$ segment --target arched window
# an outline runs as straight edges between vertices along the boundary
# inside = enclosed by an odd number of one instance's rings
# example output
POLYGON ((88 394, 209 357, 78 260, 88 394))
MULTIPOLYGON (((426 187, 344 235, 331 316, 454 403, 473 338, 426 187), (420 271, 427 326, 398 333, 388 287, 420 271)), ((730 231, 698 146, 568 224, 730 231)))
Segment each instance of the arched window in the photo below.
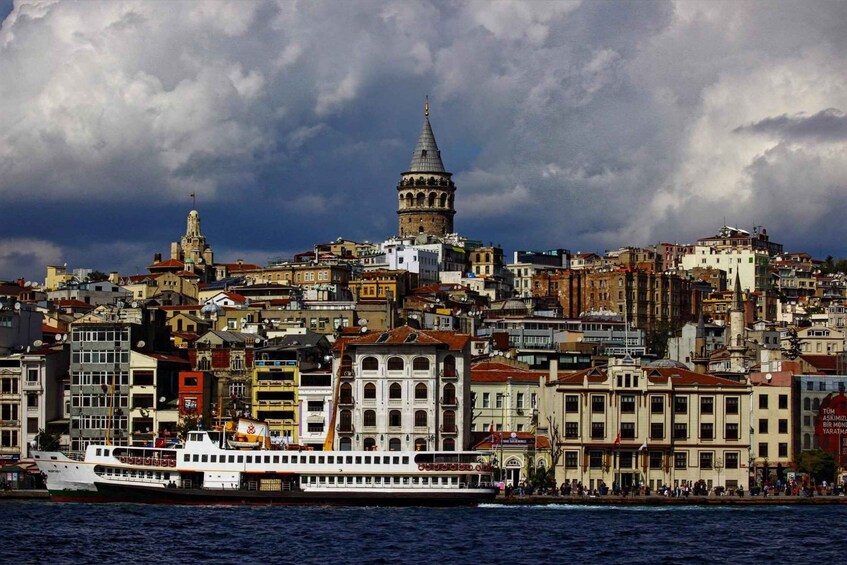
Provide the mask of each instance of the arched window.
POLYGON ((454 355, 447 355, 443 361, 443 369, 444 377, 451 378, 456 377, 456 361, 454 355))
POLYGON ((446 198, 447 198, 445 193, 442 193, 439 200, 439 204, 441 208, 444 208, 446 203, 446 198))
POLYGON ((444 432, 456 432, 456 427, 455 412, 451 410, 446 410, 443 414, 443 422, 442 426, 444 432))
POLYGON ((419 192, 416 197, 416 206, 419 207, 424 207, 425 203, 425 196, 423 192, 419 192))
POLYGON ((400 451, 401 449, 401 444, 400 439, 396 438, 393 438, 389 440, 389 451, 400 451))
POLYGON ((364 449, 367 451, 371 451, 375 450, 376 444, 376 443, 375 439, 371 437, 368 437, 364 439, 364 449))
POLYGON ((814 400, 813 398, 812 409, 815 410, 819 410, 820 408, 820 400, 819 398, 815 398, 814 400))
POLYGON ((443 444, 442 450, 445 451, 454 451, 455 449, 455 440, 451 438, 447 438, 443 440, 443 444))
POLYGON ((348 432, 352 431, 352 414, 350 410, 342 410, 340 413, 339 430, 343 432, 348 432))
POLYGON ((404 362, 402 358, 398 357, 390 357, 387 363, 387 367, 388 371, 402 371, 404 368, 404 362))
POLYGON ((364 399, 376 399, 376 387, 374 383, 366 383, 364 387, 364 394, 363 392, 364 399))
POLYGON ((353 402, 352 387, 351 383, 343 383, 340 388, 340 404, 350 404, 353 402))
POLYGON ((400 427, 402 424, 402 418, 400 410, 391 410, 389 413, 389 427, 400 427))
POLYGON ((415 413, 415 424, 414 422, 415 427, 427 427, 427 412, 424 410, 417 410, 415 413))
POLYGON ((424 357, 416 357, 413 361, 413 371, 428 371, 430 367, 430 362, 428 358, 424 357))
POLYGON ((428 397, 428 390, 426 384, 422 383, 418 383, 415 388, 415 400, 426 400, 428 397))
POLYGON ((806 397, 803 402, 805 411, 806 410, 811 410, 811 399, 807 397, 806 397))
POLYGON ((379 367, 379 361, 374 357, 367 357, 362 360, 362 370, 369 371, 377 371, 379 367))
POLYGON ((415 451, 422 451, 426 450, 426 440, 423 438, 416 438, 414 443, 415 449, 415 451))
POLYGON ((209 358, 205 357, 203 357, 198 360, 198 370, 202 371, 206 371, 211 370, 211 364, 209 358))
POLYGON ((402 399, 402 391, 400 383, 392 383, 389 388, 389 399, 402 399))
POLYGON ((428 198, 428 206, 431 208, 435 206, 437 196, 434 192, 430 192, 428 198))
POLYGON ((344 376, 353 376, 353 361, 351 355, 344 355, 341 360, 341 374, 344 376))
POLYGON ((351 451, 352 449, 352 442, 351 438, 347 437, 343 438, 341 438, 339 442, 339 447, 341 451, 351 451))
POLYGON ((376 427, 376 412, 373 410, 366 410, 363 414, 363 424, 365 428, 376 427))
POLYGON ((455 386, 449 383, 444 386, 442 403, 446 405, 456 405, 456 399, 455 386))
POLYGON ((811 449, 811 439, 810 434, 807 433, 803 435, 803 448, 806 449, 811 449))

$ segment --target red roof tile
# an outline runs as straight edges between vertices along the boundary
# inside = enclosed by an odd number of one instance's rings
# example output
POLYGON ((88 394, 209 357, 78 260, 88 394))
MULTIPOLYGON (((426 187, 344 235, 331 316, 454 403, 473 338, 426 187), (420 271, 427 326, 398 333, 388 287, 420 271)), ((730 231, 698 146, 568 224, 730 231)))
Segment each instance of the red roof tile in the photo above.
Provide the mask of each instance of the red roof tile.
POLYGON ((408 326, 403 326, 393 330, 382 332, 370 332, 359 337, 346 340, 347 346, 390 345, 414 344, 429 345, 447 345, 449 350, 460 351, 466 347, 470 339, 469 335, 446 331, 422 330, 414 329, 408 326), (417 334, 413 341, 407 341, 412 334, 417 334))
POLYGON ((176 269, 183 270, 185 266, 184 263, 175 259, 167 259, 167 260, 155 262, 147 267, 149 269, 176 269))

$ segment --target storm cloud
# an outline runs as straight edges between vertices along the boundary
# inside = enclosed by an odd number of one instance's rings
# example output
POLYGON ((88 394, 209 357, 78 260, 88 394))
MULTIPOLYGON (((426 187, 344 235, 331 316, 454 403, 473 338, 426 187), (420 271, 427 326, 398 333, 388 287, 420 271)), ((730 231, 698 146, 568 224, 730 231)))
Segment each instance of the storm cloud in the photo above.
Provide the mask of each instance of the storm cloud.
POLYGON ((847 7, 843 2, 459 2, 172 2, 91 0, 86 2, 16 2, 0 28, 0 239, 4 252, 0 278, 42 278, 43 270, 31 271, 39 259, 130 274, 181 235, 193 192, 203 219, 203 229, 220 260, 284 256, 340 236, 373 242, 396 232, 395 184, 407 166, 421 122, 424 95, 430 95, 432 124, 446 166, 458 184, 456 227, 463 235, 513 249, 568 248, 587 252, 667 241, 687 242, 715 232, 724 221, 744 227, 762 225, 789 249, 840 255, 847 224, 834 220, 845 215, 847 72, 845 60, 847 7), (28 260, 13 261, 16 244, 28 260))

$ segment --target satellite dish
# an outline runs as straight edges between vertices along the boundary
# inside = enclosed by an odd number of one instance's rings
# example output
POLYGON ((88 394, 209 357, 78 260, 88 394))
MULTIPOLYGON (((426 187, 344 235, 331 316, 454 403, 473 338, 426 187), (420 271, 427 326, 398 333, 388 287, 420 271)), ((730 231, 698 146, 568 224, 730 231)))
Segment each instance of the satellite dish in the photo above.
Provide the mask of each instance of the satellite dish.
POLYGON ((25 287, 30 287, 34 286, 34 282, 32 281, 26 281, 25 283, 25 287))
POLYGON ((771 373, 767 373, 765 376, 766 379, 769 383, 772 380, 773 376, 771 373))
POLYGON ((137 301, 133 301, 131 304, 132 308, 138 308, 139 304, 137 301))
POLYGON ((136 345, 139 348, 143 348, 146 344, 147 343, 143 340, 139 340, 136 345))
POLYGON ((165 396, 161 396, 163 397, 160 397, 159 401, 161 402, 159 403, 164 403, 166 401, 166 397, 165 396))
POLYGON ((14 309, 18 311, 21 310, 21 304, 20 302, 16 302, 14 305, 14 309))
POLYGON ((512 438, 516 438, 517 436, 518 435, 514 432, 511 432, 510 437, 512 438))
POLYGON ((362 326, 366 326, 367 324, 367 320, 365 319, 360 319, 357 321, 357 325, 362 326))
POLYGON ((33 342, 33 346, 36 347, 40 347, 43 345, 43 341, 41 340, 36 340, 33 342))
POLYGON ((57 342, 61 342, 63 337, 62 334, 57 334, 55 337, 55 341, 57 342))
POLYGON ((367 333, 368 330, 366 326, 362 326, 361 329, 361 333, 363 334, 367 333))

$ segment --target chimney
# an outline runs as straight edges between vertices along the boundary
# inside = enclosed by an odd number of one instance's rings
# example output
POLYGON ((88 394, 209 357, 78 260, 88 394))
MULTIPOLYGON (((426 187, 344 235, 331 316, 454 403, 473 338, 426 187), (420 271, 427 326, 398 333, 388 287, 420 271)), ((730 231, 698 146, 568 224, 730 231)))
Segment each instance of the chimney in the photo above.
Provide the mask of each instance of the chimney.
POLYGON ((159 262, 161 262, 161 253, 158 253, 154 254, 154 263, 159 262))

